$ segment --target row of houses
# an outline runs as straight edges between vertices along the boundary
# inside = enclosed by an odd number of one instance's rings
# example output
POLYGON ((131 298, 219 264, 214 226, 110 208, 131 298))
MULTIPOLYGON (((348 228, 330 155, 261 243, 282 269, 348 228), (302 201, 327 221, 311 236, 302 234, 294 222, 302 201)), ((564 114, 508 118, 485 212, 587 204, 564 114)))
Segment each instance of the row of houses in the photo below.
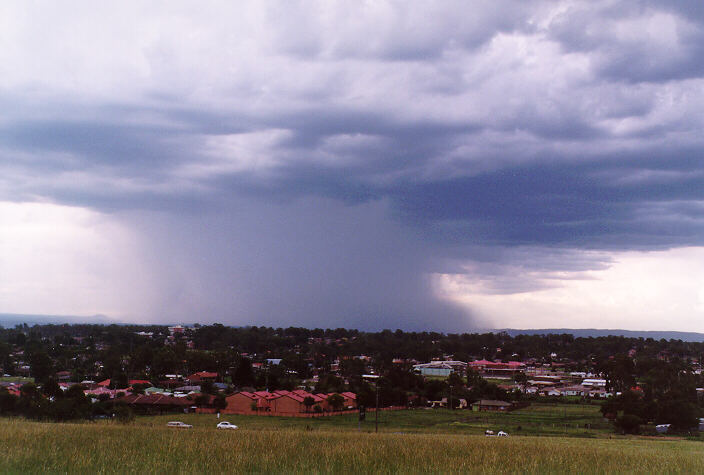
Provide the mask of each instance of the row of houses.
POLYGON ((339 393, 342 400, 341 407, 333 407, 330 401, 330 397, 337 393, 321 393, 315 394, 302 390, 287 391, 282 389, 274 392, 262 391, 251 392, 241 391, 227 397, 227 406, 222 413, 253 414, 269 413, 274 414, 297 414, 313 412, 327 412, 343 410, 353 410, 357 408, 357 397, 355 393, 349 392, 339 393))

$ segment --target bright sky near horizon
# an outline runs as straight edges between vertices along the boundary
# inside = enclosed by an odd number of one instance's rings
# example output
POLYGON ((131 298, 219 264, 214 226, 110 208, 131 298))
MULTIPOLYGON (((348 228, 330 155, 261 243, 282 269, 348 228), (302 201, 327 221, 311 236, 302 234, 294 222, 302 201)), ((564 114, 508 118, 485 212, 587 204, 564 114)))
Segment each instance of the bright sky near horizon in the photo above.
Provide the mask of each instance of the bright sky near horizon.
POLYGON ((482 328, 616 328, 704 332, 704 5, 699 2, 536 1, 492 1, 480 2, 257 2, 1 2, 0 7, 0 313, 73 315, 103 314, 120 322, 219 322, 236 325, 467 330, 482 328))

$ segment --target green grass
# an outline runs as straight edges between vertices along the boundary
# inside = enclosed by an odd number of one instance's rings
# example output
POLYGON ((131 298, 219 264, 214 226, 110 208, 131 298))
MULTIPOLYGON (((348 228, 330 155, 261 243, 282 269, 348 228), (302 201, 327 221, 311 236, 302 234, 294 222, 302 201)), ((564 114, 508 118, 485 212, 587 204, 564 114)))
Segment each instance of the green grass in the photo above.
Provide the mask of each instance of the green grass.
POLYGON ((260 424, 273 424, 264 428, 243 425, 243 429, 235 431, 219 431, 214 428, 214 416, 197 416, 145 418, 127 426, 111 423, 55 424, 0 419, 0 472, 5 473, 212 473, 256 472, 291 473, 426 473, 451 472, 485 473, 510 472, 533 473, 698 473, 704 466, 704 447, 700 442, 626 439, 584 439, 557 437, 528 437, 490 438, 476 435, 421 433, 399 434, 384 432, 378 434, 337 429, 322 425, 312 430, 303 430, 299 427, 276 426, 277 419, 260 418, 260 424), (188 430, 166 428, 164 424, 170 419, 197 421, 196 428, 188 430))
POLYGON ((26 383, 30 382, 32 383, 34 382, 34 378, 28 377, 14 376, 10 376, 8 377, 0 377, 0 382, 7 382, 26 383))
MULTIPOLYGON (((528 435, 586 437, 609 436, 613 431, 611 424, 603 420, 598 405, 562 405, 536 404, 524 409, 506 413, 484 412, 474 412, 469 410, 421 409, 402 411, 379 411, 379 431, 390 432, 480 435, 487 429, 506 431, 513 436, 528 435)), ((222 419, 253 430, 297 429, 347 431, 360 429, 364 432, 374 431, 375 412, 367 412, 366 422, 359 423, 356 414, 308 419, 296 418, 230 415, 222 415, 222 419)), ((182 420, 197 427, 212 427, 218 421, 215 415, 184 414, 180 415, 145 417, 138 417, 136 425, 158 427, 164 425, 168 419, 182 420)))

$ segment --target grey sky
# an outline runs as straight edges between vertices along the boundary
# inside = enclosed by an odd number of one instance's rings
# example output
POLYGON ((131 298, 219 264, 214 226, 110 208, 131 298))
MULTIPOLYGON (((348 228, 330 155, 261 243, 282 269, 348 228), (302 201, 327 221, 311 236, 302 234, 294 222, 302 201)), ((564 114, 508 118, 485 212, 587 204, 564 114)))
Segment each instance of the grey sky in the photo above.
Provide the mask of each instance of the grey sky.
MULTIPOLYGON (((493 326, 585 326, 591 307, 570 308, 565 301, 589 301, 585 281, 608 281, 646 262, 686 262, 678 253, 698 253, 704 239, 704 167, 701 159, 704 92, 704 10, 692 2, 490 2, 203 2, 123 3, 111 5, 5 2, 0 9, 0 200, 4 202, 0 236, 0 311, 26 313, 100 313, 134 321, 220 321, 233 324, 459 329, 493 326), (28 250, 16 242, 48 243, 63 224, 75 234, 64 246, 84 240, 95 247, 90 270, 80 266, 80 248, 28 250), (56 311, 51 292, 36 293, 33 283, 44 282, 57 293, 77 292, 56 311), (73 255, 46 273, 36 255, 73 255), (100 276, 100 290, 78 292, 94 276, 100 276), (551 303, 561 311, 550 320, 539 320, 551 303), (44 206, 28 214, 17 210, 27 202, 44 206), (105 237, 106 230, 117 228, 121 239, 105 237), (51 220, 52 228, 28 224, 51 220), (531 300, 522 310, 515 299, 531 300)), ((702 311, 698 287, 687 288, 671 329, 690 330, 702 311)), ((593 307, 601 325, 619 326, 619 304, 638 298, 622 292, 608 309, 593 307)), ((633 278, 631 289, 657 287, 658 272, 633 278)), ((664 328, 654 311, 627 325, 664 328)), ((646 307, 672 312, 665 293, 646 307)), ((666 278, 681 274, 675 265, 666 278)))

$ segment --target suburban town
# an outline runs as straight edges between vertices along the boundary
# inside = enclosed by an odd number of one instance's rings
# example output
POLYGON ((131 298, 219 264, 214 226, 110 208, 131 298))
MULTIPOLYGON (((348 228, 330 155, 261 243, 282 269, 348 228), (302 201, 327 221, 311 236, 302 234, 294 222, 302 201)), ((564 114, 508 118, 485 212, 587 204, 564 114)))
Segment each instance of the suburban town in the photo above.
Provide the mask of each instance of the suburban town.
POLYGON ((18 414, 43 419, 110 418, 175 413, 252 415, 315 418, 363 412, 432 409, 506 412, 544 403, 574 403, 598 405, 616 431, 635 432, 652 427, 658 433, 699 429, 704 396, 701 362, 704 344, 626 337, 575 338, 570 335, 447 334, 390 332, 366 333, 350 330, 271 329, 262 327, 184 326, 21 325, 0 331, 0 354, 3 375, 0 384, 0 414, 18 414), (379 341, 391 339, 395 345, 380 345, 379 341))
POLYGON ((247 0, 169 1, 2 0, 0 12, 0 473, 262 473, 283 474, 704 473, 704 1, 600 0, 247 0))

